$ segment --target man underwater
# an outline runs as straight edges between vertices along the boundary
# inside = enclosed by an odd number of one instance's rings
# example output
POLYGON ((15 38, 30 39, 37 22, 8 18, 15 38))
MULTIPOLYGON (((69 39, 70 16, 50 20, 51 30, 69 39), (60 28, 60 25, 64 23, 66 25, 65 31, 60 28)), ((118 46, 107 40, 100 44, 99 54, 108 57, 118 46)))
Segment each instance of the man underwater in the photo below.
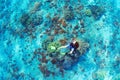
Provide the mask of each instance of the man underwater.
POLYGON ((79 45, 79 44, 75 38, 73 38, 71 42, 67 45, 59 47, 58 50, 62 49, 63 48, 67 48, 71 51, 67 54, 72 54, 78 49, 79 45))

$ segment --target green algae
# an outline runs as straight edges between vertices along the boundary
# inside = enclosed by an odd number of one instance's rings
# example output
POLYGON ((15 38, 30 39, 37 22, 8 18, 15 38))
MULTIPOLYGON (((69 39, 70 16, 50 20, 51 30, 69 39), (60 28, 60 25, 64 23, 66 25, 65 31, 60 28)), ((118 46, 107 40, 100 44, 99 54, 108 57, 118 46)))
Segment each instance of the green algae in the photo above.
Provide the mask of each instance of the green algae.
POLYGON ((87 16, 91 16, 92 14, 91 10, 90 9, 86 9, 85 12, 85 13, 87 16))
POLYGON ((61 46, 62 45, 58 42, 52 42, 48 44, 47 51, 50 53, 54 52, 58 49, 57 48, 61 46))

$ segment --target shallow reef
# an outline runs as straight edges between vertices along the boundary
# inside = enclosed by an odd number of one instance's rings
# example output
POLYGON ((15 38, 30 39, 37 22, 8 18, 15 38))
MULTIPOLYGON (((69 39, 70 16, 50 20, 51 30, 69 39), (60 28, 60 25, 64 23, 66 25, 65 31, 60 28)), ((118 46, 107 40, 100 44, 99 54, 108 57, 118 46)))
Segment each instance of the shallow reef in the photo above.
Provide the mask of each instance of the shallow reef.
POLYGON ((23 1, 17 0, 0 0, 0 80, 120 80, 120 35, 120 0, 21 0, 23 1), (70 44, 73 38, 77 38, 76 39, 79 44, 79 47, 73 53, 69 55, 70 49, 67 48, 59 49, 59 47, 64 46, 70 44))

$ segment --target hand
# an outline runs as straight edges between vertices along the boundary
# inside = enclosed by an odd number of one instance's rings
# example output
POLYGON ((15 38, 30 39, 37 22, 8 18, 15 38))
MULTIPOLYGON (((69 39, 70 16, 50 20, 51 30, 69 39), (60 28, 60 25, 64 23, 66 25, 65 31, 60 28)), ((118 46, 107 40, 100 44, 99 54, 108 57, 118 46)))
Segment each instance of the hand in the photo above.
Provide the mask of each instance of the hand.
POLYGON ((67 54, 72 54, 72 51, 71 51, 67 54))
POLYGON ((74 50, 74 48, 72 48, 72 50, 68 53, 71 54, 72 54, 74 50))
POLYGON ((60 46, 58 49, 57 47, 57 51, 61 49, 60 46))

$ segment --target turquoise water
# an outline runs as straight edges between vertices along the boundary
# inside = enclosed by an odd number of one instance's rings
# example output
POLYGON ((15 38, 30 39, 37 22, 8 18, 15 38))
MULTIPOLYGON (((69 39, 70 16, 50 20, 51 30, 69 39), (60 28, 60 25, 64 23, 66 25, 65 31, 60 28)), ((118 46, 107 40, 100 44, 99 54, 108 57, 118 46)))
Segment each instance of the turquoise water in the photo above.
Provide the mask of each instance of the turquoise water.
POLYGON ((120 22, 120 0, 0 0, 0 80, 120 80, 120 22), (76 52, 75 52, 78 56, 74 58, 64 54, 70 51, 66 48, 61 50, 56 50, 58 47, 66 45, 70 42, 74 36, 79 43, 80 46, 76 52))

